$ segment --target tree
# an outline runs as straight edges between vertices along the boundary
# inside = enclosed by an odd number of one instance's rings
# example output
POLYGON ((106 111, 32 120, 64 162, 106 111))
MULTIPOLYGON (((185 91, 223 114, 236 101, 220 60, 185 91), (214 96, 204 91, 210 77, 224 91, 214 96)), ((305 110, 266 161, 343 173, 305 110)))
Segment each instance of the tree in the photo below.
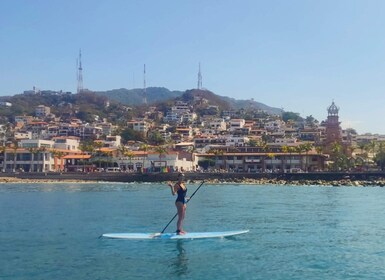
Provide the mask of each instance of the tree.
MULTIPOLYGON (((122 156, 123 157, 124 157, 128 150, 128 148, 123 145, 120 145, 118 148, 118 153, 120 157, 120 160, 122 156)), ((121 164, 122 164, 122 160, 121 159, 121 164)))
MULTIPOLYGON (((167 148, 163 146, 156 146, 154 149, 155 152, 159 154, 159 158, 160 162, 161 160, 164 156, 166 154, 168 154, 167 148)), ((167 162, 166 160, 166 166, 164 167, 167 167, 167 162)))
POLYGON ((129 158, 130 166, 132 162, 132 160, 133 156, 134 158, 134 154, 131 150, 127 150, 124 155, 125 156, 129 158))
POLYGON ((143 151, 142 166, 142 172, 144 172, 144 171, 145 155, 150 148, 150 146, 144 143, 144 144, 141 145, 139 149, 143 151))
POLYGON ((309 151, 311 151, 313 147, 314 146, 310 143, 305 143, 303 147, 304 150, 306 154, 305 165, 305 170, 307 173, 308 169, 308 155, 309 151))
POLYGON ((161 135, 159 131, 155 131, 155 132, 150 133, 148 139, 149 143, 153 145, 162 145, 166 142, 165 141, 161 135))
POLYGON ((288 147, 289 157, 289 164, 290 168, 289 169, 291 173, 292 165, 292 153, 296 151, 296 147, 290 146, 288 147))
POLYGON ((302 155, 301 157, 303 150, 304 152, 304 144, 302 144, 298 145, 296 148, 295 146, 295 151, 298 152, 300 161, 300 169, 303 170, 303 166, 302 155))
POLYGON ((300 113, 288 112, 284 112, 282 115, 282 120, 286 122, 289 120, 295 121, 302 120, 302 119, 299 114, 300 113))
POLYGON ((17 171, 16 170, 17 153, 18 146, 18 143, 15 139, 12 143, 13 157, 14 163, 13 168, 13 172, 17 171))
POLYGON ((273 153, 267 153, 267 155, 266 155, 269 160, 270 158, 271 170, 275 169, 273 167, 273 162, 272 162, 274 158, 275 154, 273 153))
POLYGON ((143 133, 136 131, 130 128, 127 128, 123 130, 120 135, 121 135, 122 139, 127 142, 128 141, 130 140, 143 142, 145 141, 145 137, 144 137, 143 133))
POLYGON ((53 151, 51 152, 54 157, 55 160, 55 158, 59 159, 60 163, 59 161, 59 170, 61 173, 62 169, 62 160, 65 154, 64 152, 55 150, 51 150, 53 151))
POLYGON ((380 167, 381 171, 384 171, 385 169, 385 147, 383 142, 379 142, 378 149, 378 151, 374 158, 374 160, 379 167, 380 167))
POLYGON ((289 151, 289 147, 287 145, 283 145, 281 149, 282 149, 282 153, 286 154, 283 157, 283 167, 282 169, 284 173, 285 171, 287 162, 286 164, 286 160, 287 161, 286 155, 289 151))
POLYGON ((34 159, 37 157, 35 157, 38 153, 39 151, 37 147, 31 147, 27 149, 30 153, 30 165, 29 172, 33 172, 34 171, 33 169, 33 165, 34 159))
POLYGON ((223 153, 223 150, 217 149, 211 149, 207 152, 210 154, 214 154, 215 156, 215 166, 218 166, 218 157, 219 155, 223 155, 224 151, 223 153))
POLYGON ((5 155, 6 147, 4 144, 0 146, 0 152, 3 156, 3 163, 1 172, 4 172, 5 166, 5 155))
POLYGON ((256 147, 258 142, 256 140, 252 139, 249 141, 249 146, 252 147, 256 147))
POLYGON ((331 148, 331 157, 333 161, 332 169, 335 171, 339 171, 345 169, 347 164, 347 157, 343 152, 343 148, 341 144, 337 142, 333 142, 331 148))

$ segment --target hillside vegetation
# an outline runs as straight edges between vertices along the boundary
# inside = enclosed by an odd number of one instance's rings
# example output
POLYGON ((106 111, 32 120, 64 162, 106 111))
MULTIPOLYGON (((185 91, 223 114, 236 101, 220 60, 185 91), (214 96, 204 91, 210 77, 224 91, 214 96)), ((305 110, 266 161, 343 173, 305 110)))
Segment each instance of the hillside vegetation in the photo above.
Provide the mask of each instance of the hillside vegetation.
MULTIPOLYGON (((0 101, 6 101, 12 103, 12 107, 0 107, 0 123, 13 122, 15 116, 22 115, 34 115, 36 106, 43 105, 50 107, 52 113, 64 121, 69 119, 75 117, 87 122, 92 122, 99 119, 104 118, 111 122, 119 123, 136 116, 141 116, 146 107, 143 103, 143 89, 118 89, 104 92, 96 92, 86 91, 81 94, 77 94, 48 91, 43 91, 39 93, 27 93, 4 97, 0 97, 0 101)), ((235 110, 243 108, 248 109, 263 110, 270 114, 282 114, 282 110, 265 105, 257 102, 247 100, 238 100, 231 98, 220 96, 208 90, 198 90, 194 89, 185 91, 171 91, 165 88, 159 87, 151 87, 146 90, 148 103, 147 106, 156 106, 165 113, 178 100, 192 104, 193 102, 198 113, 205 114, 207 106, 217 106, 220 111, 233 109, 235 110), (195 101, 203 99, 206 101, 200 104, 195 101)))

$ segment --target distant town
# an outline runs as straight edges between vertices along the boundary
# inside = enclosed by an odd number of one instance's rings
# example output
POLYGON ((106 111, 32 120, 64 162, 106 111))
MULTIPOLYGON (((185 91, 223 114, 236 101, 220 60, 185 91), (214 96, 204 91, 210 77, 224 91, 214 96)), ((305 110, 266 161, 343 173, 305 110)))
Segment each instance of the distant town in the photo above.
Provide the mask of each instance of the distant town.
POLYGON ((171 99, 153 106, 144 104, 136 109, 121 105, 111 105, 107 98, 97 97, 94 93, 83 91, 76 94, 57 92, 42 92, 38 91, 26 92, 17 98, 25 100, 49 100, 60 95, 67 100, 69 95, 85 99, 87 107, 92 108, 92 102, 99 103, 100 108, 114 108, 105 118, 95 114, 91 116, 85 112, 79 111, 81 106, 62 101, 54 106, 39 105, 29 108, 33 113, 29 115, 9 115, 15 104, 2 100, 0 111, 4 123, 0 127, 0 170, 5 173, 24 172, 124 172, 128 173, 205 172, 282 173, 293 173, 329 171, 349 171, 362 172, 383 170, 385 163, 385 137, 371 134, 358 135, 354 129, 341 130, 339 119, 339 107, 332 101, 325 110, 325 120, 319 122, 311 116, 304 118, 295 113, 270 114, 265 111, 252 108, 226 109, 207 98, 207 91, 202 89, 188 91, 180 97, 171 99), (78 116, 86 116, 84 120, 78 116), (113 118, 116 122, 108 121, 113 118))

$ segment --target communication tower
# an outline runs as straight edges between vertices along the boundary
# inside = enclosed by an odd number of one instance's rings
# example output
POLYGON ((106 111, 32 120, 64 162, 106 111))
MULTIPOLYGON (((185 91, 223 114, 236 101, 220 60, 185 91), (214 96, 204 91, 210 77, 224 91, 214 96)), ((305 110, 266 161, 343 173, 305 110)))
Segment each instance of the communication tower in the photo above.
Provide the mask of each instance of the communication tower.
POLYGON ((81 50, 79 50, 79 56, 77 62, 77 92, 78 94, 82 92, 83 90, 83 80, 82 69, 81 54, 81 50))
POLYGON ((198 80, 197 87, 197 89, 202 89, 202 80, 201 67, 199 62, 198 80))
POLYGON ((144 80, 143 93, 143 102, 146 106, 147 104, 147 100, 146 85, 146 66, 144 63, 144 69, 143 76, 144 80))

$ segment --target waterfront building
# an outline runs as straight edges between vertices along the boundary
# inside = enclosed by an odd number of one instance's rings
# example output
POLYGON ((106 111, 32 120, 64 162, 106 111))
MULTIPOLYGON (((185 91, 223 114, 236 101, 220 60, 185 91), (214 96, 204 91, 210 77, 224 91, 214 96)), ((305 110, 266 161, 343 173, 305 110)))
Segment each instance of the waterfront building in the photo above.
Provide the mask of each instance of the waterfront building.
POLYGON ((13 172, 17 171, 28 172, 44 172, 52 170, 53 159, 50 151, 54 144, 54 142, 49 140, 23 139, 18 144, 18 145, 11 148, 6 148, 4 152, 4 159, 2 169, 6 172, 13 172))
POLYGON ((243 152, 238 148, 235 152, 223 150, 219 153, 196 153, 197 161, 204 161, 209 159, 215 164, 211 169, 240 172, 261 173, 267 173, 272 172, 277 173, 313 171, 319 171, 324 169, 326 158, 326 156, 322 154, 318 154, 316 151, 312 150, 306 153, 290 152, 292 153, 272 152, 243 152))

